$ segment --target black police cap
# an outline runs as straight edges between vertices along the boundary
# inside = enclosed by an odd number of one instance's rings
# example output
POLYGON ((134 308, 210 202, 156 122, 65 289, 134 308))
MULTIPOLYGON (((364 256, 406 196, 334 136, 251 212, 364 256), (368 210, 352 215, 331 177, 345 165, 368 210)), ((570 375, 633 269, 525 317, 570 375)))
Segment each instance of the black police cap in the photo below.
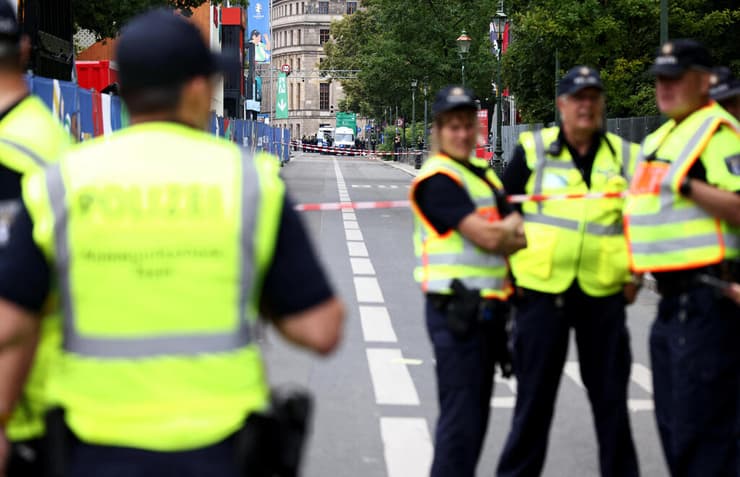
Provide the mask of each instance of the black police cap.
POLYGON ((218 72, 239 71, 238 53, 228 55, 212 52, 202 37, 196 26, 170 10, 157 9, 134 18, 123 30, 116 51, 116 58, 119 71, 119 83, 122 92, 165 86, 176 86, 196 76, 209 76, 218 72))
POLYGON ((658 48, 653 66, 650 69, 650 73, 656 76, 664 76, 674 78, 679 77, 690 69, 697 69, 706 71, 710 71, 712 67, 712 62, 710 52, 700 43, 691 39, 678 39, 668 41, 658 48))
POLYGON ((478 105, 474 93, 470 89, 455 85, 451 85, 441 89, 436 95, 432 107, 432 115, 436 116, 442 113, 454 110, 478 110, 478 105))
POLYGON ((587 88, 595 88, 603 92, 604 88, 598 70, 582 65, 571 68, 558 83, 558 96, 565 95, 571 95, 587 88))
POLYGON ((710 96, 717 101, 721 101, 740 95, 740 79, 734 77, 730 69, 726 67, 722 66, 714 69, 711 79, 710 90, 710 96))

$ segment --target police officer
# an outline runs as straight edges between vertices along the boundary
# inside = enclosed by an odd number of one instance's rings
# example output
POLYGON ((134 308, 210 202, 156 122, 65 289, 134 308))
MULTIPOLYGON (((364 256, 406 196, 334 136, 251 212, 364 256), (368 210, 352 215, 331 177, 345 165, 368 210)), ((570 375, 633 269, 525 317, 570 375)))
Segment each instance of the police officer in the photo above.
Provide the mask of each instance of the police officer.
MULTIPOLYGON (((631 363, 629 336, 625 323, 625 300, 634 300, 635 286, 631 284, 622 225, 623 198, 602 198, 523 203, 525 227, 529 246, 512 257, 511 264, 517 287, 513 332, 513 363, 518 382, 517 400, 510 432, 498 466, 498 476, 505 477, 538 475, 542 471, 556 396, 568 347, 571 327, 575 330, 581 376, 591 404, 599 447, 599 463, 602 476, 633 476, 639 473, 626 405, 631 363)), ((620 193, 628 186, 624 177, 638 146, 602 130, 605 102, 602 83, 598 72, 586 66, 577 66, 568 71, 559 83, 557 104, 562 125, 520 135, 519 144, 504 173, 504 186, 509 194, 545 194, 620 193)))
MULTIPOLYGON (((66 425, 76 438, 69 452, 69 475, 129 476, 236 476, 234 436, 250 414, 268 406, 269 395, 255 332, 258 313, 271 318, 278 330, 291 341, 322 354, 331 352, 338 342, 344 310, 330 288, 279 177, 276 157, 254 154, 206 133, 215 74, 226 66, 226 58, 210 52, 195 26, 170 12, 159 10, 135 18, 123 31, 117 46, 121 93, 134 125, 112 136, 80 146, 44 172, 27 177, 23 203, 11 229, 9 243, 0 256, 0 388, 7 394, 21 382, 25 362, 7 360, 8 351, 31 350, 38 331, 38 314, 53 282, 59 296, 65 334, 57 368, 49 376, 50 397, 64 409, 66 425)), ((2 399, 0 412, 7 412, 8 401, 2 399)))
MULTIPOLYGON (((6 0, 0 3, 0 248, 6 245, 9 224, 18 212, 17 204, 21 194, 21 178, 23 174, 40 168, 57 157, 71 142, 71 138, 39 98, 30 94, 24 75, 24 70, 30 56, 30 41, 26 35, 22 35, 12 7, 6 0)), ((44 394, 44 376, 59 338, 54 326, 57 317, 42 320, 42 342, 20 403, 12 414, 1 417, 0 422, 4 427, 7 423, 7 436, 13 443, 8 469, 9 476, 38 475, 43 472, 43 415, 45 407, 44 394)))
POLYGON ((656 419, 668 466, 673 476, 736 475, 738 378, 740 374, 740 322, 736 305, 706 284, 705 276, 738 281, 740 242, 740 127, 736 119, 710 99, 711 59, 707 49, 694 40, 678 39, 666 43, 659 49, 651 70, 656 79, 656 96, 658 108, 669 120, 644 140, 626 204, 625 217, 631 264, 636 272, 650 272, 655 276, 661 297, 656 318, 651 329, 650 342, 656 419))
POLYGON ((434 457, 431 476, 473 477, 486 432, 493 384, 494 366, 498 354, 505 351, 503 303, 511 293, 506 256, 525 246, 521 216, 514 212, 502 218, 506 205, 500 181, 484 161, 472 157, 477 137, 477 105, 472 91, 458 86, 449 86, 438 92, 432 107, 434 125, 433 140, 439 149, 427 161, 412 184, 410 195, 415 221, 414 243, 417 259, 415 277, 426 296, 425 308, 427 329, 434 348, 440 413, 436 428, 434 457))
POLYGON ((718 67, 714 69, 713 74, 710 79, 710 96, 713 100, 717 101, 720 105, 737 119, 740 120, 740 79, 734 77, 730 69, 726 67, 718 67))

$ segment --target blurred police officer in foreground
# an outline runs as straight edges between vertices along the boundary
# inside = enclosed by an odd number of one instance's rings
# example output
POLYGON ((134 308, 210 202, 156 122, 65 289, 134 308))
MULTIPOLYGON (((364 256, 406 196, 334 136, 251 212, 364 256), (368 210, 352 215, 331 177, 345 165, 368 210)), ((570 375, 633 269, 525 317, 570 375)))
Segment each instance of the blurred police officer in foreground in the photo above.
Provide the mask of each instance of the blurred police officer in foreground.
MULTIPOLYGON (((66 424, 76 438, 69 449, 69 475, 117 476, 121 475, 238 476, 233 437, 243 426, 247 416, 268 406, 269 393, 255 334, 258 313, 268 316, 288 340, 325 355, 334 349, 339 339, 343 311, 312 251, 305 232, 288 199, 274 157, 251 153, 205 132, 216 74, 226 66, 226 58, 210 52, 196 28, 181 17, 161 9, 138 17, 125 28, 117 46, 121 93, 131 115, 132 126, 114 135, 82 145, 42 173, 27 177, 22 205, 10 231, 9 243, 0 257, 0 342, 3 355, 21 350, 30 356, 39 325, 38 315, 52 283, 60 297, 64 337, 59 363, 50 374, 50 397, 64 409, 66 424)), ((0 390, 16 389, 26 364, 0 359, 0 390)), ((4 414, 13 400, 0 402, 4 414)))
POLYGON ((505 315, 505 301, 511 293, 506 256, 526 246, 520 214, 509 213, 500 181, 486 161, 472 157, 477 137, 477 105, 472 91, 458 86, 449 86, 438 92, 432 108, 434 125, 432 145, 437 151, 427 160, 412 185, 410 195, 415 221, 414 243, 417 260, 415 276, 426 296, 426 324, 434 349, 440 413, 436 428, 434 459, 431 476, 469 477, 474 475, 487 427, 493 383, 494 365, 498 361, 506 368, 505 315))
MULTIPOLYGON (((24 174, 41 168, 58 157, 71 143, 71 138, 39 98, 30 94, 24 73, 31 49, 30 40, 26 35, 22 35, 12 7, 6 0, 0 0, 0 248, 7 246, 8 227, 19 211, 18 205, 21 194, 21 179, 24 174)), ((43 456, 42 437, 44 433, 43 416, 45 410, 44 391, 44 377, 59 338, 57 317, 44 319, 41 325, 43 338, 28 382, 23 391, 20 405, 16 407, 12 415, 6 413, 0 417, 0 425, 7 426, 7 436, 13 443, 8 472, 9 476, 38 475, 42 472, 43 456)))
POLYGON ((664 451, 672 476, 714 476, 737 475, 736 418, 740 369, 740 323, 737 306, 710 285, 713 279, 738 281, 740 245, 740 125, 728 112, 710 99, 711 63, 709 52, 694 40, 674 40, 666 43, 659 50, 651 71, 656 76, 656 96, 658 108, 670 120, 644 140, 626 204, 625 220, 632 267, 637 272, 650 272, 655 276, 661 297, 657 316, 651 331, 650 342, 656 418, 664 451))
POLYGON ((710 79, 710 96, 713 100, 717 101, 720 105, 737 119, 740 120, 740 79, 734 77, 730 69, 726 67, 716 67, 710 79))
MULTIPOLYGON (((575 330, 581 376, 591 404, 599 447, 600 470, 603 476, 633 476, 639 473, 626 404, 631 363, 631 355, 624 304, 634 300, 637 285, 631 283, 622 224, 623 198, 527 202, 522 206, 529 247, 512 256, 511 262, 517 288, 513 333, 513 364, 518 383, 516 404, 510 433, 499 463, 498 475, 504 477, 538 475, 542 470, 559 382, 567 353, 571 327, 575 330)), ((597 71, 584 65, 569 70, 559 83, 557 104, 561 118, 561 126, 521 134, 518 147, 504 174, 504 186, 509 194, 564 194, 624 192, 627 187, 626 174, 638 146, 603 130, 605 101, 602 82, 597 71)))

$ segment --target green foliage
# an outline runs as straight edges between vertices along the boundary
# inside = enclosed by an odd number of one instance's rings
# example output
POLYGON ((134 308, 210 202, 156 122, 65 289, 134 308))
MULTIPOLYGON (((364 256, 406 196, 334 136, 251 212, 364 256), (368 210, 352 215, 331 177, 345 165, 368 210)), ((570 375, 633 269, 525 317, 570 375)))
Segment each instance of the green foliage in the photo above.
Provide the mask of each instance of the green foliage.
MULTIPOLYGON (((324 45, 328 59, 322 64, 324 69, 360 70, 356 79, 342 81, 347 96, 343 108, 381 119, 388 108, 409 119, 411 115, 411 79, 418 79, 416 117, 423 113, 422 83, 427 80, 430 104, 436 91, 447 84, 460 82, 460 63, 454 41, 464 28, 474 41, 466 63, 466 83, 476 91, 485 105, 491 96, 491 84, 496 74, 496 61, 490 51, 488 24, 500 2, 493 0, 363 0, 363 9, 331 25, 333 41, 324 45)), ((584 64, 599 68, 605 83, 609 118, 657 114, 653 94, 653 80, 647 73, 659 42, 659 0, 505 0, 505 9, 511 21, 512 43, 503 58, 503 83, 515 96, 525 122, 549 122, 554 120, 555 80, 575 65, 584 64), (560 59, 560 70, 555 72, 555 50, 560 59)), ((670 0, 669 28, 670 38, 693 37, 705 43, 713 53, 718 64, 727 64, 740 75, 740 11, 735 0, 670 0)))
POLYGON ((488 40, 489 13, 495 9, 496 0, 409 0, 401 2, 394 0, 365 0, 360 3, 364 8, 332 24, 332 42, 323 45, 328 58, 322 63, 322 69, 360 70, 356 79, 341 81, 346 94, 346 108, 371 117, 382 118, 388 107, 394 112, 397 105, 400 116, 411 119, 412 79, 418 80, 416 91, 416 108, 417 118, 423 115, 423 83, 428 84, 428 98, 430 105, 436 91, 445 85, 461 82, 461 65, 455 41, 464 28, 474 40, 466 64, 466 83, 486 96, 490 90, 495 66, 488 40))
MULTIPOLYGON (((72 0, 72 7, 74 22, 80 28, 88 29, 96 34, 99 39, 116 36, 121 26, 125 24, 128 20, 138 14, 153 8, 164 7, 179 9, 187 14, 191 13, 193 8, 196 8, 205 2, 205 0, 80 0, 72 0)), ((248 0, 231 0, 231 6, 248 6, 248 0)), ((213 3, 219 4, 223 1, 217 1, 213 3)))

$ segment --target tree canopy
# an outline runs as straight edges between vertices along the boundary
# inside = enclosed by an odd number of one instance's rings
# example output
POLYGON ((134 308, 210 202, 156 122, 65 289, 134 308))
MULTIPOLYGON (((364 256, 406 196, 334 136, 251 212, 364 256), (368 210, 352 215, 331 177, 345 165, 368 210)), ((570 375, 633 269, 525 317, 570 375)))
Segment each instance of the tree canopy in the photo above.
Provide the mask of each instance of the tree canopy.
MULTIPOLYGON (((647 73, 659 42, 659 2, 655 0, 507 0, 504 5, 510 21, 512 42, 503 59, 504 83, 515 97, 525 122, 553 121, 556 78, 575 65, 584 64, 599 68, 605 83, 609 117, 618 117, 657 114, 653 98, 653 80, 647 73), (555 50, 559 57, 560 71, 555 71, 555 50)), ((466 63, 466 82, 485 101, 492 96, 492 84, 496 71, 496 61, 490 51, 487 25, 500 4, 494 0, 405 0, 363 0, 363 9, 332 24, 332 41, 324 45, 328 58, 322 64, 323 69, 360 70, 356 79, 342 81, 347 97, 344 107, 373 117, 382 117, 385 108, 398 106, 408 116, 411 98, 411 79, 426 81, 432 94, 443 85, 460 81, 460 63, 454 41, 464 28, 474 41, 466 63)), ((671 0, 669 4, 669 33, 671 38, 690 37, 698 39, 710 48, 717 63, 729 65, 736 73, 740 73, 740 10, 734 0, 671 0)))
MULTIPOLYGON (((72 0, 73 19, 77 27, 92 31, 100 38, 115 37, 121 27, 131 18, 149 9, 160 7, 167 7, 179 9, 188 12, 204 3, 204 0, 80 0, 72 0)), ((232 0, 230 4, 248 6, 248 0, 232 0)))

